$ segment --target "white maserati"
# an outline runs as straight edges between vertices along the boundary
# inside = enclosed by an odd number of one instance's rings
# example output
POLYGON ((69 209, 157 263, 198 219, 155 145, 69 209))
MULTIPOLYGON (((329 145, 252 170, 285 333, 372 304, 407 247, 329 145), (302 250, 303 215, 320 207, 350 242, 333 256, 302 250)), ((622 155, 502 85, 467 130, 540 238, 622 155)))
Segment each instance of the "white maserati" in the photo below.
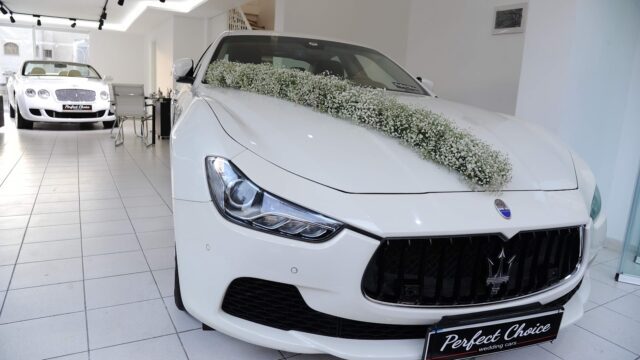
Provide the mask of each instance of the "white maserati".
POLYGON ((16 118, 17 128, 22 129, 31 129, 34 122, 73 122, 77 123, 102 122, 105 128, 111 128, 115 120, 115 115, 111 109, 110 92, 108 82, 110 78, 103 78, 91 65, 67 62, 34 60, 25 62, 22 67, 20 73, 14 74, 8 79, 7 88, 10 111, 10 116, 16 118))
MULTIPOLYGON (((437 98, 428 87, 376 50, 337 41, 255 31, 224 33, 194 65, 192 60, 178 60, 173 70, 177 80, 184 84, 175 109, 179 118, 170 136, 176 248, 175 304, 211 328, 250 343, 297 353, 326 353, 349 359, 449 359, 481 355, 554 340, 559 330, 580 319, 590 290, 588 266, 602 242, 607 227, 594 177, 585 162, 538 127, 518 119, 437 98), (459 174, 420 155, 407 144, 377 130, 293 102, 251 90, 271 80, 265 77, 241 88, 251 78, 221 73, 239 84, 239 88, 219 86, 211 82, 211 71, 219 64, 229 67, 233 64, 259 64, 255 69, 296 69, 283 75, 338 78, 360 88, 378 88, 396 104, 440 115, 509 158, 512 178, 497 192, 472 186, 459 174)), ((272 90, 294 98, 292 90, 275 86, 272 90)))

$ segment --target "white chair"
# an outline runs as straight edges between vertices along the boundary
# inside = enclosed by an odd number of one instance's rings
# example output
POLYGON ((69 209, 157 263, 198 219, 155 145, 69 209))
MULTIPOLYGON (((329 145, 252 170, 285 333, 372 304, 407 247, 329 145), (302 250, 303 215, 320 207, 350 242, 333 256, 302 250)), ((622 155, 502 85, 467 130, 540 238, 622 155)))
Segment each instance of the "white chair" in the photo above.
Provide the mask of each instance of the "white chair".
POLYGON ((115 137, 115 147, 124 144, 124 123, 128 120, 133 120, 135 135, 144 139, 146 145, 149 146, 153 144, 153 141, 149 141, 149 129, 147 122, 153 119, 153 115, 147 114, 147 106, 145 102, 144 90, 144 86, 139 84, 112 84, 114 98, 116 122, 118 127, 117 133, 115 137), (140 134, 137 133, 136 121, 140 121, 140 134))

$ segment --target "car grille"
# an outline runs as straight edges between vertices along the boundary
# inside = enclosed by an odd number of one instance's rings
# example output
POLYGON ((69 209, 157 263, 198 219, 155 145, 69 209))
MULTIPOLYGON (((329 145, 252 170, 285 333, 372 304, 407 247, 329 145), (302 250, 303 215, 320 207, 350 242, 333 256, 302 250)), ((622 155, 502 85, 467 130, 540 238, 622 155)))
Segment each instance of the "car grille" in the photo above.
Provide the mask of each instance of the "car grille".
POLYGON ((103 117, 106 111, 104 110, 99 111, 95 112, 61 112, 50 110, 45 110, 45 112, 48 116, 53 118, 72 119, 82 119, 99 118, 103 117))
POLYGON ((82 102, 91 102, 95 101, 96 95, 95 91, 83 89, 60 89, 55 91, 56 97, 59 101, 82 102))
MULTIPOLYGON (((306 304, 298 289, 293 285, 252 278, 240 278, 234 280, 227 289, 221 309, 228 314, 252 322, 286 331, 297 331, 326 336, 351 339, 373 340, 424 339, 429 325, 396 325, 373 323, 358 321, 337 317, 314 310, 306 304)), ((554 308, 565 304, 575 293, 581 284, 578 284, 574 289, 563 296, 543 306, 537 302, 517 308, 519 310, 529 309, 542 310, 554 308)), ((496 310, 495 314, 506 315, 516 308, 496 310)), ((482 315, 476 312, 467 316, 472 318, 482 315)), ((488 316, 488 313, 482 313, 483 316, 488 316)))
POLYGON ((466 306, 503 301, 537 293, 558 284, 576 271, 581 260, 582 244, 582 227, 520 232, 509 240, 499 234, 383 240, 368 265, 362 280, 363 293, 369 298, 378 302, 408 306, 466 306))

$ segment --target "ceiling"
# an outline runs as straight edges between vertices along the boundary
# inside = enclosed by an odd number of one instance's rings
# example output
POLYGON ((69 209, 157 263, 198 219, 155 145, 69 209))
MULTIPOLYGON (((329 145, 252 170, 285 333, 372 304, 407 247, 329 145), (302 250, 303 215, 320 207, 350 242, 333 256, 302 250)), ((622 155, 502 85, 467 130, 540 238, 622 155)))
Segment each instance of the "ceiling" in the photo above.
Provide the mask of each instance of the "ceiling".
MULTIPOLYGON (((104 26, 105 30, 144 32, 151 29, 174 14, 204 18, 212 17, 242 4, 246 0, 167 0, 163 3, 157 0, 125 0, 123 6, 119 6, 116 0, 108 0, 107 7, 107 19, 104 26)), ((2 0, 12 11, 33 14, 41 14, 43 26, 57 27, 70 25, 70 21, 65 19, 52 19, 43 17, 46 15, 57 16, 65 18, 92 19, 98 20, 105 4, 105 0, 2 0)), ((22 16, 15 14, 16 25, 33 25, 36 20, 30 16, 22 16)), ((77 29, 97 28, 97 23, 77 21, 77 29)), ((0 24, 9 23, 8 15, 0 15, 0 24)))

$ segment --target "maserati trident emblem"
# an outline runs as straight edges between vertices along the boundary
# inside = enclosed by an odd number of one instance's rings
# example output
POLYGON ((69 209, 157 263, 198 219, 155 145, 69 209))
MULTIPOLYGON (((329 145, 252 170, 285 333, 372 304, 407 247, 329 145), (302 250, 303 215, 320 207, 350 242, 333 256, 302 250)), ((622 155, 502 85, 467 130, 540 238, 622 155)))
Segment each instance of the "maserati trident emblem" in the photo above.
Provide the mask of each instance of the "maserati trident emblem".
POLYGON ((508 219, 512 218, 511 217, 511 210, 502 199, 497 199, 493 202, 496 208, 503 218, 508 219))
POLYGON ((507 261, 506 258, 504 247, 503 247, 495 262, 490 259, 492 258, 487 257, 489 271, 488 272, 489 276, 486 280, 486 284, 491 287, 490 291, 492 296, 496 295, 499 291, 502 285, 508 282, 509 278, 509 274, 516 257, 516 255, 511 256, 507 261), (497 268, 494 273, 494 268, 497 262, 497 268), (505 267, 505 261, 506 263, 506 270, 505 267))

